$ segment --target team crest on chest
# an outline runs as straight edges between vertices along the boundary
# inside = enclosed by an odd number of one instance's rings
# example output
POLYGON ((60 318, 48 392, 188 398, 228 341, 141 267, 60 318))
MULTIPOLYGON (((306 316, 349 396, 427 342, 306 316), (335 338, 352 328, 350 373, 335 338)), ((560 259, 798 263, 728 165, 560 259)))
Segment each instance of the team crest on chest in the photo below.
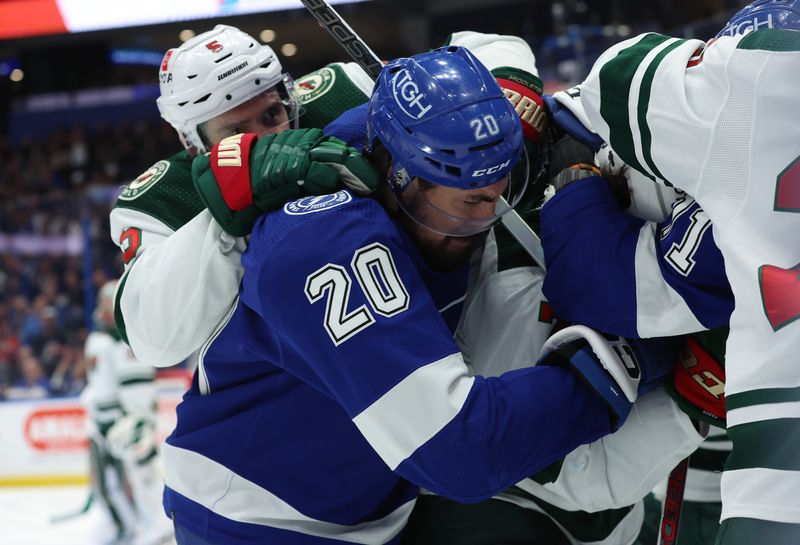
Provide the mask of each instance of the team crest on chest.
POLYGON ((352 195, 346 191, 340 191, 333 194, 317 196, 311 196, 287 203, 284 207, 284 213, 291 215, 302 215, 330 209, 352 201, 352 195))
POLYGON ((310 74, 295 82, 295 87, 298 89, 299 99, 302 104, 306 104, 311 102, 324 95, 332 88, 336 78, 335 70, 325 67, 310 74))
POLYGON ((151 167, 126 186, 119 198, 121 200, 131 200, 135 199, 143 194, 148 190, 166 174, 170 166, 169 162, 165 160, 160 160, 151 167))

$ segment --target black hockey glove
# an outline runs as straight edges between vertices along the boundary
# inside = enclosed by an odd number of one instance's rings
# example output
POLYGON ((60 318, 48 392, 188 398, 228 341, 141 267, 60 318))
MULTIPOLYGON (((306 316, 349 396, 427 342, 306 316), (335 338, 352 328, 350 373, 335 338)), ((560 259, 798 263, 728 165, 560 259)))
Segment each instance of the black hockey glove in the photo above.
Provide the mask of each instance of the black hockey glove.
POLYGON ((591 176, 603 175, 600 169, 595 165, 594 154, 588 146, 568 134, 564 134, 554 144, 550 154, 549 172, 550 183, 556 192, 575 180, 591 176))

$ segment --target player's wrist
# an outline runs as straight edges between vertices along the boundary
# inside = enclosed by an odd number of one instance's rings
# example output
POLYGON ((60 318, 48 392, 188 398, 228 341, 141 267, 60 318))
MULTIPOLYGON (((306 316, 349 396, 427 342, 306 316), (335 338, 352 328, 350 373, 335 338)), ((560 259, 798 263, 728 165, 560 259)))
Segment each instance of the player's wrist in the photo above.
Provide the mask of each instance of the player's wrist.
POLYGON ((602 176, 601 170, 593 164, 579 162, 565 167, 552 178, 551 183, 556 192, 562 189, 567 185, 575 181, 591 177, 602 176))

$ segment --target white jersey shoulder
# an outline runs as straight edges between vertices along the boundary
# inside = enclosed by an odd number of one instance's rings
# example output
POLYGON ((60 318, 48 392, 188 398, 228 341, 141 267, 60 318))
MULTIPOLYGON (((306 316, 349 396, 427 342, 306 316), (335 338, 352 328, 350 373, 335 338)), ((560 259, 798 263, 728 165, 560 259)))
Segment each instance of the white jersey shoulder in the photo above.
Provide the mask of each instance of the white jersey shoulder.
MULTIPOLYGON (((149 231, 141 230, 142 244, 121 280, 116 302, 123 323, 117 323, 138 359, 149 365, 162 367, 179 363, 201 347, 228 312, 235 300, 243 271, 239 261, 246 245, 244 238, 235 238, 225 233, 208 212, 203 211, 171 235, 153 219, 149 231)), ((134 215, 136 211, 120 210, 117 218, 134 215)))
POLYGON ((770 161, 754 161, 756 157, 768 156, 767 150, 798 133, 797 127, 785 121, 785 115, 796 110, 796 91, 800 76, 796 67, 800 59, 800 32, 765 30, 743 36, 723 37, 708 43, 648 34, 620 43, 603 54, 582 86, 582 99, 588 118, 601 136, 608 141, 627 163, 652 178, 676 186, 697 198, 720 226, 735 215, 744 201, 751 171, 771 168, 770 161), (768 126, 771 138, 758 136, 768 126))

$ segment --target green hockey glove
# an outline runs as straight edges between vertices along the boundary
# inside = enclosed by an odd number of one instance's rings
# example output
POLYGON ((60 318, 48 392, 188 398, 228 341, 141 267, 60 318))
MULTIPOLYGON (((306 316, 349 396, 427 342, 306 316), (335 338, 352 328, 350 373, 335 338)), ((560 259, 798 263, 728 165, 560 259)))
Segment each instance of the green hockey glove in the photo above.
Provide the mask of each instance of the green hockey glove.
POLYGON ((318 128, 285 131, 257 138, 254 134, 240 134, 225 139, 213 147, 210 154, 195 158, 193 165, 193 177, 196 189, 212 215, 225 231, 235 236, 249 235, 256 220, 262 212, 278 208, 288 201, 305 196, 331 193, 344 186, 359 194, 369 194, 378 187, 379 177, 369 163, 358 151, 335 138, 325 137, 318 128))

